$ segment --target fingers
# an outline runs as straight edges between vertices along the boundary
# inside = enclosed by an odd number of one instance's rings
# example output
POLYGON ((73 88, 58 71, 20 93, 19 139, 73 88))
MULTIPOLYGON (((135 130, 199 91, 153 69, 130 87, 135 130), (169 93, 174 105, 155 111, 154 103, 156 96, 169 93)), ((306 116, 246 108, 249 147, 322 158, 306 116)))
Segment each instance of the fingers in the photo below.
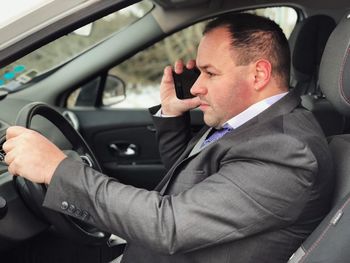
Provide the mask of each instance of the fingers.
POLYGON ((10 126, 6 131, 6 140, 3 145, 3 147, 2 147, 6 154, 10 151, 12 150, 15 145, 14 141, 15 141, 16 138, 20 138, 18 137, 27 133, 35 133, 35 132, 29 129, 19 126, 10 126))
POLYGON ((3 149, 6 154, 4 160, 4 162, 8 165, 8 169, 11 174, 15 174, 15 166, 14 162, 16 154, 15 152, 16 150, 16 145, 21 144, 18 140, 19 136, 28 130, 26 128, 20 127, 13 126, 13 127, 8 128, 6 132, 6 140, 4 143, 2 147, 3 149))
POLYGON ((13 159, 13 154, 10 153, 12 152, 8 152, 5 156, 4 160, 7 165, 8 163, 8 165, 13 162, 14 158, 13 159))
POLYGON ((16 167, 14 160, 14 153, 13 155, 10 151, 10 153, 5 155, 5 159, 4 160, 7 165, 8 165, 8 170, 10 174, 15 175, 16 175, 16 170, 15 165, 16 167))
MULTIPOLYGON (((170 66, 168 66, 164 68, 164 69, 162 81, 164 83, 172 83, 173 81, 173 73, 172 75, 173 68, 170 66)), ((182 60, 180 59, 176 61, 174 66, 174 70, 177 74, 181 74, 183 71, 183 69, 185 66, 182 60)), ((189 69, 195 67, 195 60, 191 60, 187 62, 186 67, 189 69)))
POLYGON ((184 103, 186 103, 187 107, 192 109, 196 108, 200 105, 201 101, 200 101, 199 97, 195 97, 191 98, 183 100, 184 103))
POLYGON ((25 132, 29 131, 29 129, 19 126, 12 126, 8 128, 6 132, 6 140, 8 140, 19 135, 24 133, 25 132))
POLYGON ((6 153, 5 158, 5 161, 8 165, 8 162, 6 160, 8 158, 6 158, 10 151, 14 148, 13 144, 12 139, 10 140, 6 140, 2 147, 5 153, 6 153))
POLYGON ((6 154, 4 160, 4 162, 8 165, 8 169, 9 173, 13 175, 17 175, 17 171, 15 159, 16 154, 14 148, 15 147, 13 141, 15 139, 9 139, 11 140, 7 140, 4 145, 3 148, 6 154))
POLYGON ((181 74, 183 72, 183 68, 186 67, 187 69, 191 69, 195 67, 196 65, 196 63, 194 59, 189 60, 186 64, 185 66, 183 60, 180 59, 175 62, 175 64, 174 69, 177 74, 181 74))
POLYGON ((191 69, 195 67, 196 65, 196 61, 192 59, 193 60, 189 60, 186 65, 186 68, 191 69))
POLYGON ((10 152, 13 147, 11 141, 11 139, 8 139, 3 143, 2 148, 7 155, 9 151, 10 152))
MULTIPOLYGON (((184 67, 191 69, 195 67, 196 65, 196 64, 195 60, 192 59, 187 62, 186 65, 184 63, 182 59, 180 59, 176 61, 174 65, 174 70, 177 74, 181 74, 183 71, 184 67)), ((172 72, 173 68, 170 66, 166 66, 164 69, 162 82, 168 82, 173 81, 172 72)))
POLYGON ((168 66, 164 68, 163 76, 162 79, 162 83, 171 84, 173 83, 172 68, 171 66, 168 66))
POLYGON ((176 61, 174 66, 174 70, 177 74, 181 74, 183 72, 184 64, 182 60, 180 59, 176 61))

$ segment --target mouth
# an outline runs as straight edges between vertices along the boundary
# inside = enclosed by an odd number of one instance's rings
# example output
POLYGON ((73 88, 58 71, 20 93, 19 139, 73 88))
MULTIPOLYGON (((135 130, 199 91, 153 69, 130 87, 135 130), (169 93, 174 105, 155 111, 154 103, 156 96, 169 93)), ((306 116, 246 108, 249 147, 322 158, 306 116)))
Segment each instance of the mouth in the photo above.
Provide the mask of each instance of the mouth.
POLYGON ((204 102, 201 102, 200 106, 199 104, 199 109, 203 111, 205 111, 208 107, 209 109, 209 104, 204 102))

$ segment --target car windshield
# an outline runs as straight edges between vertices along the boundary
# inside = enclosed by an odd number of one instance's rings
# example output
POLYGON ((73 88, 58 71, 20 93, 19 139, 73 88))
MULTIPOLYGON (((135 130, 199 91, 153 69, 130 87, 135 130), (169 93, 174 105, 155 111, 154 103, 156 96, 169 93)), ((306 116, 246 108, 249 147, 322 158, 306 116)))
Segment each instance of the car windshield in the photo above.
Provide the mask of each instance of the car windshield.
MULTIPOLYGON (((92 23, 82 27, 44 46, 8 65, 0 69, 0 88, 12 92, 21 89, 23 85, 31 81, 35 78, 63 64, 104 40, 113 34, 144 16, 147 12, 151 10, 152 6, 151 2, 147 1, 142 1, 97 20, 92 23)), ((20 16, 22 17, 28 13, 38 9, 52 1, 46 0, 35 0, 30 5, 22 4, 25 8, 14 12, 10 12, 2 17, 0 21, 0 28, 4 28, 20 16)), ((17 0, 13 2, 20 4, 21 0, 17 0)))

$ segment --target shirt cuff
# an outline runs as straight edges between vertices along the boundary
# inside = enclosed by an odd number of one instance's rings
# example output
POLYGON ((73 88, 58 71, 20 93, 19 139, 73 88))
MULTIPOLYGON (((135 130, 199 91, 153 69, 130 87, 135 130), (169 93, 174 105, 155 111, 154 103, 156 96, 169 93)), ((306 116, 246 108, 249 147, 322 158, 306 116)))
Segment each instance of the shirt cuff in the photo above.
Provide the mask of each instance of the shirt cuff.
POLYGON ((168 115, 162 114, 162 109, 161 108, 152 116, 159 117, 169 118, 172 117, 177 117, 174 115, 168 115))

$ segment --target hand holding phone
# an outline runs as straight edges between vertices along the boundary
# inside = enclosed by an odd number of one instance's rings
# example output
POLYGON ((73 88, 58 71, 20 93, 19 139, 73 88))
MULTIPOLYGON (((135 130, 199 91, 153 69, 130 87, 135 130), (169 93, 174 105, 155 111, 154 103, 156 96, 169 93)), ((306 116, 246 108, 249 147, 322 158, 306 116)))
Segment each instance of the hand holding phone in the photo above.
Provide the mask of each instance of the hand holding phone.
POLYGON ((190 92, 190 90, 193 85, 199 76, 200 74, 199 68, 195 67, 191 69, 187 69, 185 66, 181 74, 178 74, 173 71, 173 76, 175 87, 176 94, 177 98, 182 100, 183 99, 193 98, 194 97, 190 92))

